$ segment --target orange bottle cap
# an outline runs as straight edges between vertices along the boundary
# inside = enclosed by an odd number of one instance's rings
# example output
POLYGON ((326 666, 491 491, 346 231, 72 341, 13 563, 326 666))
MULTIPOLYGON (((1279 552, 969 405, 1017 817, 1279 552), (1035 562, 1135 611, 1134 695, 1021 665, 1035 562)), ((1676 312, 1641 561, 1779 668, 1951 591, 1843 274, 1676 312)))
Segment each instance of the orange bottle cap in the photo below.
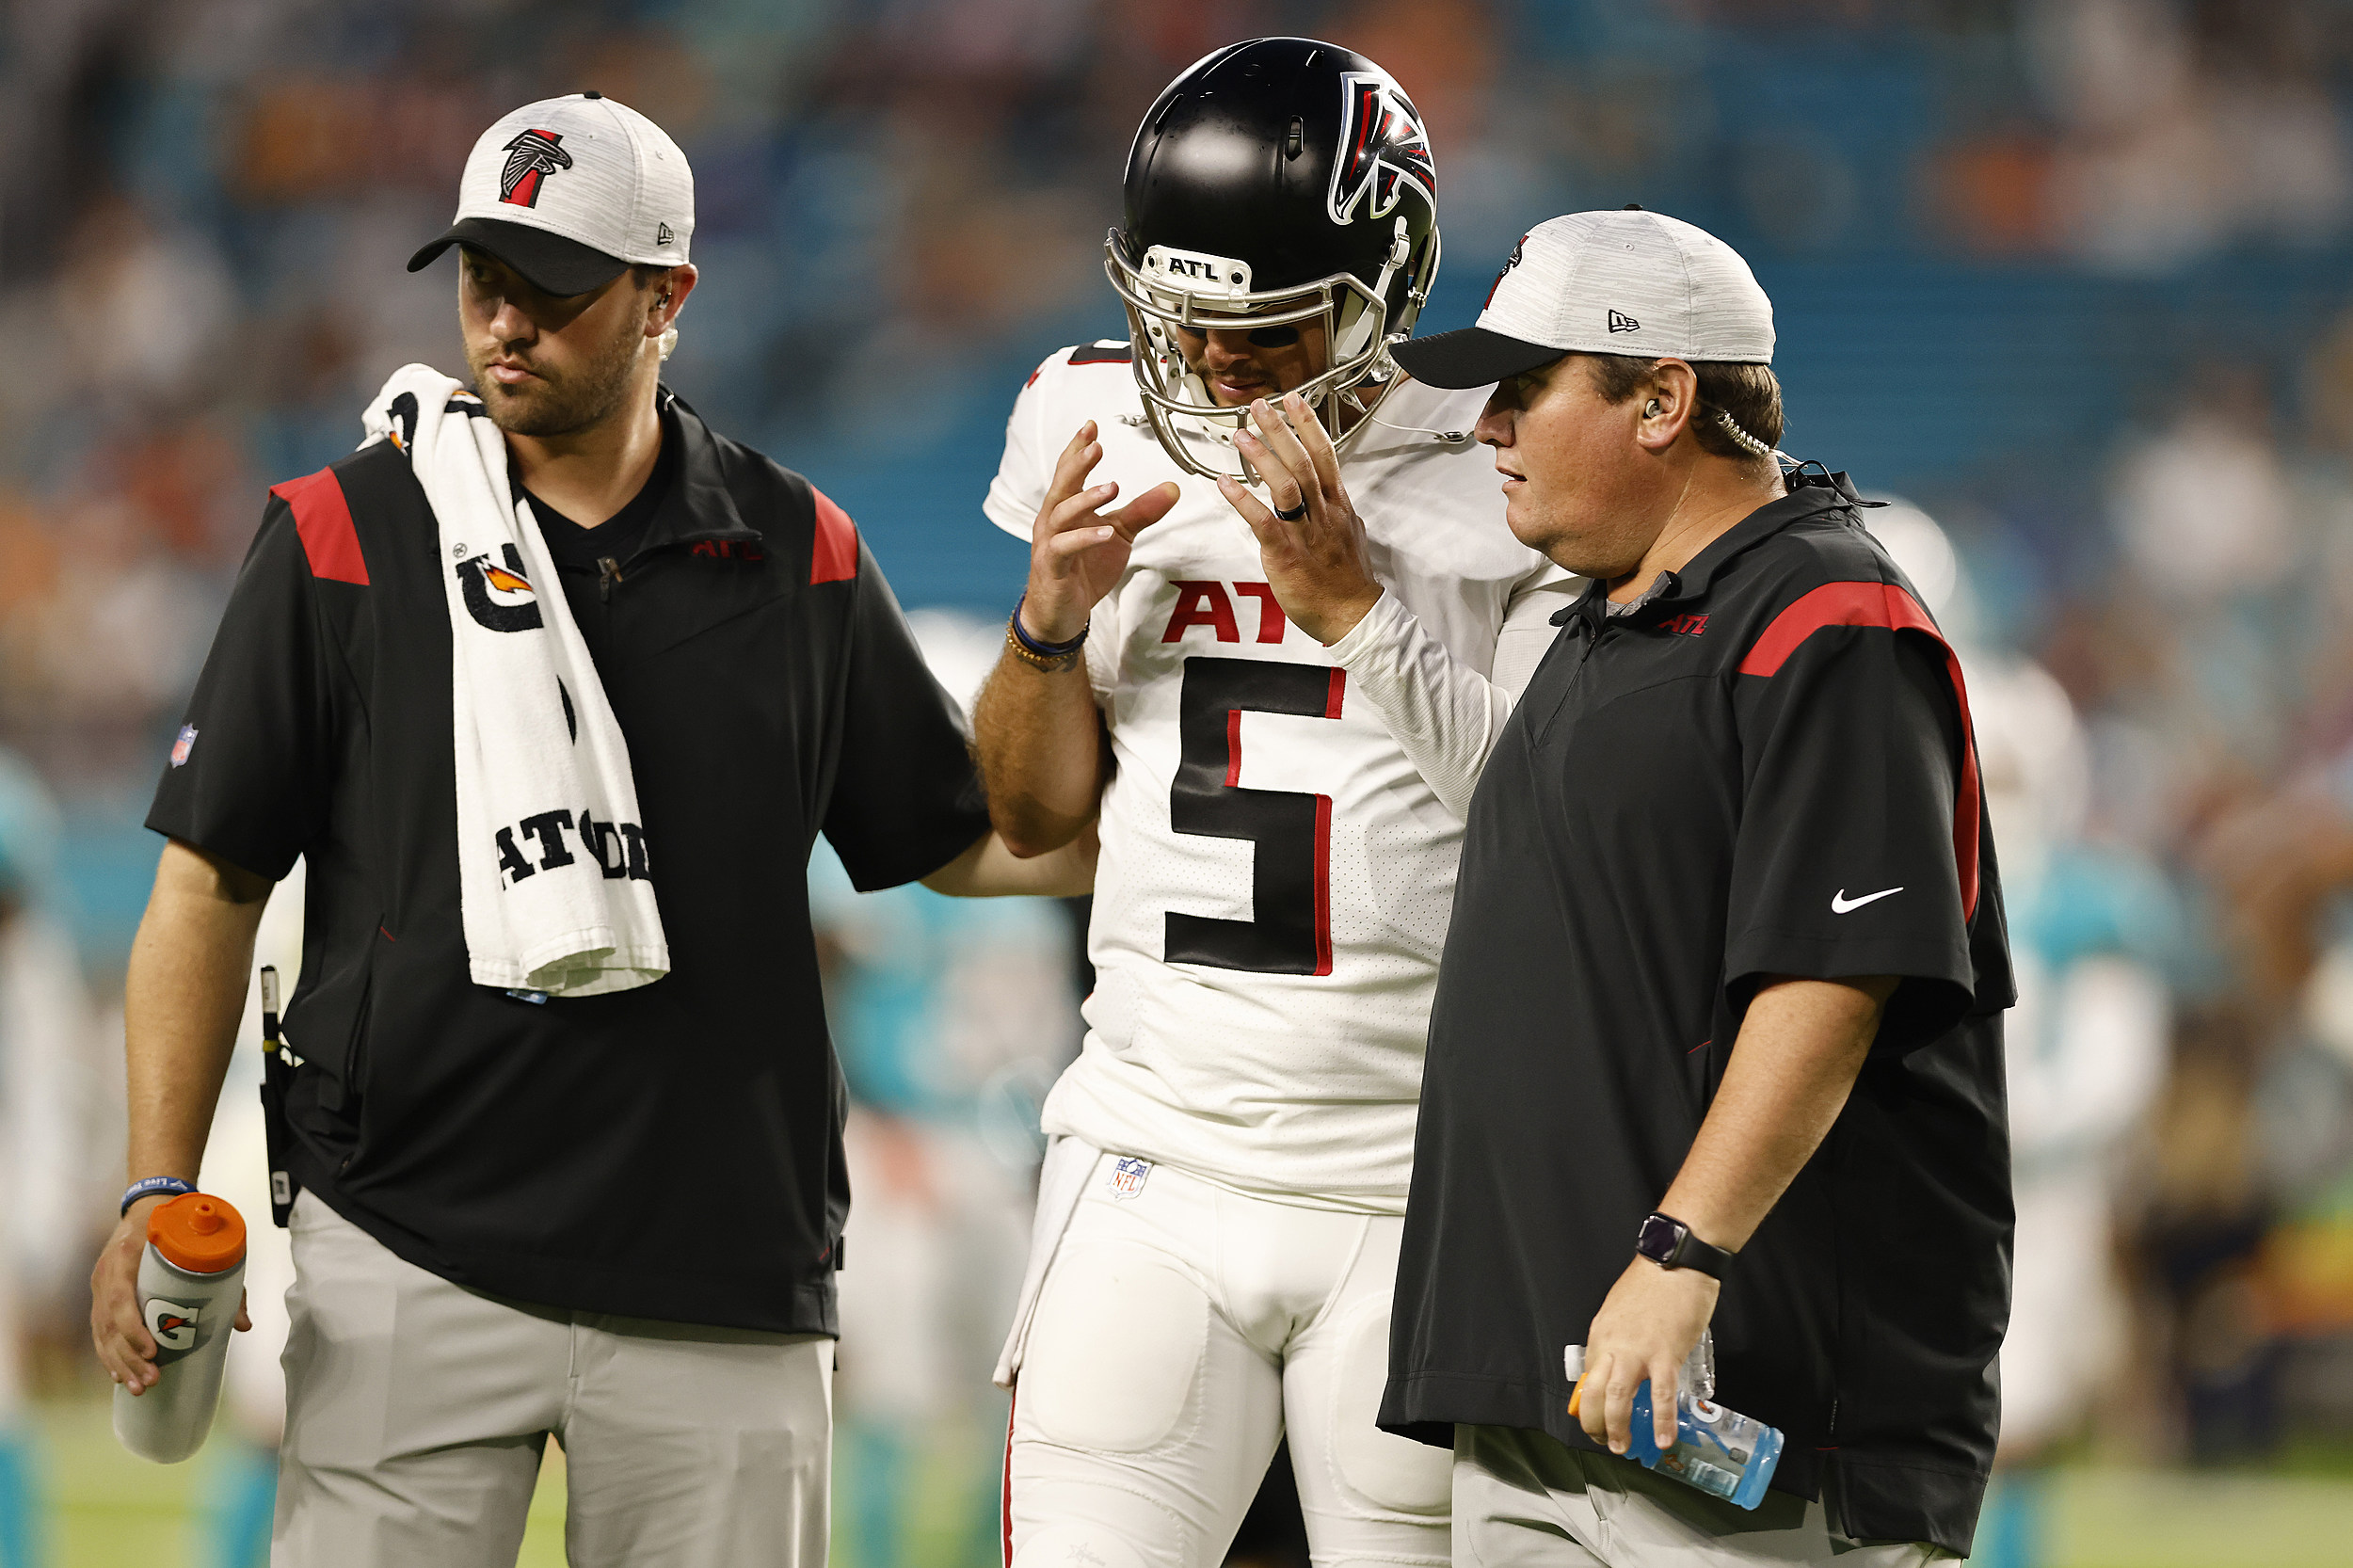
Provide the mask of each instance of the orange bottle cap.
POLYGON ((152 1210, 148 1224, 148 1239, 167 1261, 191 1273, 217 1273, 232 1268, 243 1260, 247 1248, 246 1224, 236 1208, 222 1198, 198 1192, 182 1194, 152 1210))

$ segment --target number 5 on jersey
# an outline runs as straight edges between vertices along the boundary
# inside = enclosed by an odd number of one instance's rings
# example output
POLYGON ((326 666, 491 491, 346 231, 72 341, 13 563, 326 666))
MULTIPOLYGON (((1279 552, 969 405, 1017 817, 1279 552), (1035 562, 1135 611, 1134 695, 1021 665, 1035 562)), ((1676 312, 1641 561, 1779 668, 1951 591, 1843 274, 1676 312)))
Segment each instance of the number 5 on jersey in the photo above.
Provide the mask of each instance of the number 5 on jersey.
POLYGON ((1241 715, 1247 711, 1338 720, 1345 693, 1344 670, 1274 662, 1194 656, 1184 663, 1180 704, 1181 758, 1170 795, 1171 825, 1176 833, 1251 841, 1254 845, 1254 920, 1242 920, 1165 913, 1165 961, 1266 973, 1326 975, 1332 971, 1329 872, 1332 801, 1326 794, 1241 788, 1241 715))

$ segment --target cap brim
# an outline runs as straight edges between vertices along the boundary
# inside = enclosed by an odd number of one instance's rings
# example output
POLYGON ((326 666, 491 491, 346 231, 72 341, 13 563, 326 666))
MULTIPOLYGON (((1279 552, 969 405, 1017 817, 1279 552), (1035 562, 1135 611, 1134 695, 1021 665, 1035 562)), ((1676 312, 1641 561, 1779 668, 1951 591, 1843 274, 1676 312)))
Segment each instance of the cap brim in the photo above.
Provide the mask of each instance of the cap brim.
POLYGON ((564 298, 600 289, 631 264, 583 244, 530 225, 471 216, 456 222, 447 232, 416 251, 408 262, 408 271, 420 271, 452 245, 461 245, 486 253, 509 266, 543 293, 564 298))
POLYGON ((1563 357, 1568 350, 1529 343, 1475 327, 1396 344, 1390 354, 1396 363, 1417 381, 1441 389, 1467 389, 1486 385, 1550 363, 1563 357))

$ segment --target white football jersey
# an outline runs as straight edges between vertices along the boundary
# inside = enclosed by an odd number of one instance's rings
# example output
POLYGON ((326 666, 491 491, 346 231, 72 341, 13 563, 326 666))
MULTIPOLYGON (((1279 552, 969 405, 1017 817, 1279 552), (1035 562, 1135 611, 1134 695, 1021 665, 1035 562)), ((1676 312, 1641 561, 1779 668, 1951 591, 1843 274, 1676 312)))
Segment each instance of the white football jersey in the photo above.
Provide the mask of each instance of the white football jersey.
MULTIPOLYGON (((1125 343, 1059 350, 1033 374, 1012 411, 1003 460, 984 506, 991 521, 1028 541, 1059 456, 1082 423, 1096 421, 1104 455, 1088 482, 1118 481, 1120 505, 1172 479, 1181 499, 1139 536, 1125 573, 1092 614, 1086 664, 1116 760, 1104 797, 1089 953, 1097 974, 1082 1051, 1048 1097, 1044 1127, 1248 1190, 1377 1212, 1401 1212, 1407 1191, 1428 1017, 1454 888, 1463 822, 1433 792, 1369 702, 1351 701, 1346 672, 1276 604, 1253 534, 1210 481, 1181 471, 1144 424, 1125 343)), ((1546 619, 1569 576, 1510 534, 1491 454, 1472 440, 1442 441, 1426 431, 1469 431, 1487 391, 1445 392, 1407 380, 1378 407, 1375 424, 1342 453, 1342 478, 1367 529, 1373 574, 1462 664, 1487 676, 1513 602, 1540 614, 1516 616, 1510 657, 1521 684, 1555 632, 1546 619)))

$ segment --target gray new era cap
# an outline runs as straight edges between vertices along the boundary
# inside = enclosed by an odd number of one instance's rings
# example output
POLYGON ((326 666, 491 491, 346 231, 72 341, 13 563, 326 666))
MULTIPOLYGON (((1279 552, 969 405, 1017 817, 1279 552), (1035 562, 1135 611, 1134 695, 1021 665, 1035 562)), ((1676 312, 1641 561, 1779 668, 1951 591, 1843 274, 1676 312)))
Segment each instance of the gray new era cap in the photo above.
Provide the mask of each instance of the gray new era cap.
POLYGON ((671 138, 645 116, 594 91, 530 104, 504 117, 479 138, 465 165, 455 222, 449 231, 412 255, 408 270, 420 270, 454 243, 493 254, 547 294, 568 296, 600 287, 630 264, 674 266, 685 264, 695 221, 693 178, 685 156, 671 138))
POLYGON ((1526 233, 1508 259, 1475 326, 1398 344, 1391 356, 1414 378, 1440 388, 1470 388, 1535 369, 1569 352, 1770 364, 1775 343, 1770 302, 1738 253, 1697 226, 1660 214, 1630 209, 1577 213, 1550 219, 1526 233))

